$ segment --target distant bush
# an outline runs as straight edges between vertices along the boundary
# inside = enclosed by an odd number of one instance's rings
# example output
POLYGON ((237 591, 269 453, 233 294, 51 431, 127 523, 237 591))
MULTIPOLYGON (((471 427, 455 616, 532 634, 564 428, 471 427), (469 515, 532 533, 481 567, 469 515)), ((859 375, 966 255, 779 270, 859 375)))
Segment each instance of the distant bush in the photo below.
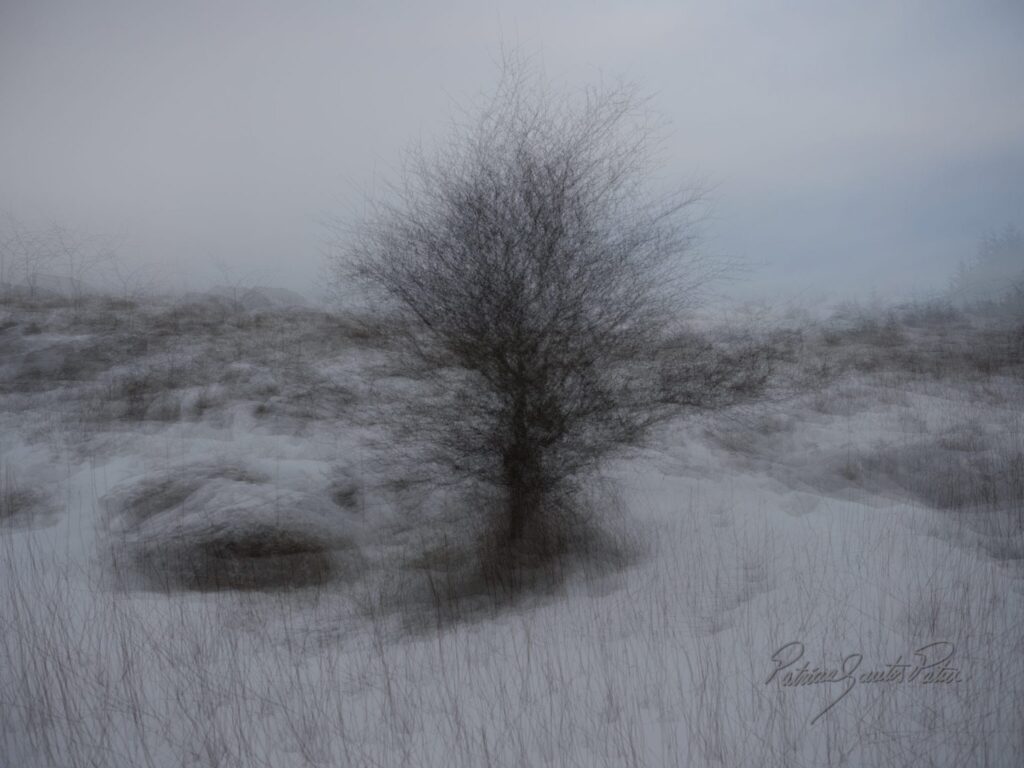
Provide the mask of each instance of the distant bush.
POLYGON ((831 361, 839 371, 852 370, 869 373, 886 372, 934 378, 953 377, 985 377, 1017 373, 1024 367, 1024 345, 1021 341, 1024 326, 1008 322, 1003 318, 959 310, 943 301, 905 305, 885 310, 845 305, 817 331, 818 347, 807 350, 814 356, 820 355, 823 347, 828 348, 831 361))
POLYGON ((1024 234, 1014 227, 1008 226, 1000 232, 987 235, 981 240, 975 257, 969 261, 963 262, 953 281, 951 292, 953 299, 962 307, 992 314, 1024 318, 1024 234))

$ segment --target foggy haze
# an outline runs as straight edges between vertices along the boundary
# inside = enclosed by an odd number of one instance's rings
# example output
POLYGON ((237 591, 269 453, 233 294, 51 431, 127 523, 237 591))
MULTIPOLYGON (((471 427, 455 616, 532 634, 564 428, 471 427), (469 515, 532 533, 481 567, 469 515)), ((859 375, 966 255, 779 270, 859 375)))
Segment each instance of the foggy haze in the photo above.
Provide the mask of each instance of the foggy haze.
POLYGON ((734 289, 751 295, 775 290, 794 295, 941 290, 962 258, 972 256, 982 235, 1008 224, 1024 226, 1024 7, 1012 0, 985 2, 758 3, 430 3, 77 3, 6 0, 0 7, 0 210, 32 225, 51 222, 115 237, 125 260, 161 266, 172 282, 193 287, 220 282, 227 272, 317 295, 329 216, 352 214, 375 183, 395 177, 405 145, 442 137, 455 108, 494 86, 502 46, 522 49, 558 87, 623 77, 653 95, 652 107, 669 119, 663 178, 706 181, 713 189, 714 212, 702 231, 704 250, 744 261, 751 267, 734 289))

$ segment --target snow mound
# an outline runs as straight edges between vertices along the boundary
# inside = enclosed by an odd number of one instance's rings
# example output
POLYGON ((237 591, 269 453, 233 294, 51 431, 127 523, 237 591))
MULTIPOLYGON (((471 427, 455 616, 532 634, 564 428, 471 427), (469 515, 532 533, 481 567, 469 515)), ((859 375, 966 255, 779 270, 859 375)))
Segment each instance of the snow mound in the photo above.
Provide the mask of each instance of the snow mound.
POLYGON ((191 466, 152 476, 118 489, 103 499, 108 512, 107 529, 114 536, 117 566, 129 565, 125 574, 119 566, 118 573, 140 578, 144 586, 172 589, 265 589, 314 585, 345 573, 360 561, 352 524, 331 497, 328 488, 315 493, 281 485, 265 474, 229 464, 217 467, 191 466))

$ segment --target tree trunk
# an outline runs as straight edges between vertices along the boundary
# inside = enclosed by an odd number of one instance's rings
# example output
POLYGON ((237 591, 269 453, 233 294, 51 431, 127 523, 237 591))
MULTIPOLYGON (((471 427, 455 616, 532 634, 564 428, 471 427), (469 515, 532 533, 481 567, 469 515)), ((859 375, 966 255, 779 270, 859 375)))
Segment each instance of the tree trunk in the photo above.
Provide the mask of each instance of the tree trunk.
POLYGON ((530 436, 529 421, 525 393, 516 397, 512 417, 510 442, 503 455, 503 479, 507 496, 506 505, 509 541, 516 542, 522 539, 531 523, 531 519, 536 513, 541 493, 540 448, 530 436))
POLYGON ((508 490, 509 497, 507 501, 508 531, 509 542, 517 542, 522 539, 527 527, 528 519, 530 515, 530 504, 525 491, 522 487, 510 486, 508 490))

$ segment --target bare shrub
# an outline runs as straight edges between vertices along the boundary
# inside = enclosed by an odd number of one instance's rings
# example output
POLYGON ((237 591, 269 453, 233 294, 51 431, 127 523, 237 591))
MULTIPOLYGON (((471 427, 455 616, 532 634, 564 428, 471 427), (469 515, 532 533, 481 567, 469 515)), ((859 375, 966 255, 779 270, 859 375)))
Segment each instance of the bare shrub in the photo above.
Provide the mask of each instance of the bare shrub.
POLYGON ((395 337, 397 329, 388 323, 387 319, 379 315, 370 313, 349 311, 340 313, 333 319, 333 333, 356 345, 366 347, 384 347, 395 337))
POLYGON ((317 537, 272 526, 252 528, 193 542, 176 541, 144 547, 135 553, 136 565, 145 576, 145 585, 155 589, 204 591, 294 588, 324 584, 336 570, 330 547, 317 537))
POLYGON ((953 306, 952 302, 947 299, 930 299, 910 303, 900 306, 897 311, 903 323, 912 327, 938 327, 951 326, 963 321, 963 314, 953 306))
POLYGON ((786 352, 784 346, 751 338, 741 338, 730 344, 715 344, 705 337, 693 333, 677 336, 662 347, 662 363, 660 369, 661 395, 664 400, 684 407, 703 408, 722 407, 759 396, 763 393, 774 371, 777 359, 786 352))
POLYGON ((106 395, 108 402, 115 407, 117 417, 129 421, 153 420, 158 421, 177 421, 181 416, 181 401, 173 390, 185 383, 181 369, 168 366, 154 366, 137 364, 128 371, 119 375, 108 383, 106 395))
POLYGON ((866 308, 853 304, 842 306, 819 330, 817 348, 811 350, 816 361, 827 352, 838 371, 858 371, 864 373, 892 373, 941 379, 952 377, 968 380, 1018 374, 1024 369, 1024 343, 1020 325, 1004 317, 973 310, 960 312, 942 301, 905 305, 888 310, 866 308))

